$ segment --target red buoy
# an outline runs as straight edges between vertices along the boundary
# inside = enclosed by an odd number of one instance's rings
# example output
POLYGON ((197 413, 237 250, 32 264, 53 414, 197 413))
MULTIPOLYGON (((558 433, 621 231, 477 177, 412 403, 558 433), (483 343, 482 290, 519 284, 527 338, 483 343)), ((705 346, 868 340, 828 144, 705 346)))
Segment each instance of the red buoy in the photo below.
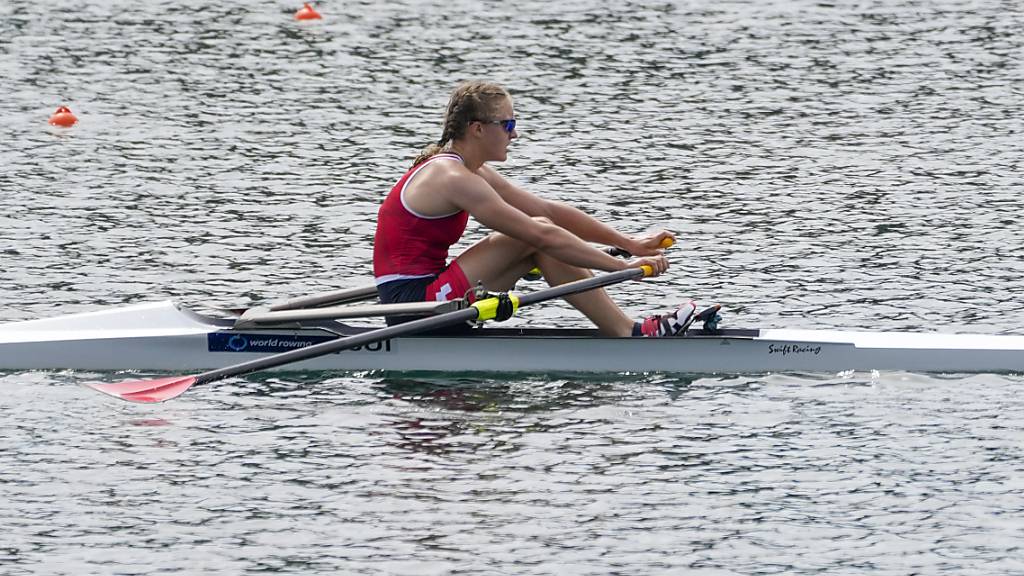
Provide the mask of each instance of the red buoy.
POLYGON ((78 121, 77 117, 71 112, 69 108, 65 106, 61 106, 56 111, 48 120, 51 125, 63 127, 71 127, 78 121))
POLYGON ((316 11, 309 3, 304 3, 304 7, 296 12, 295 17, 296 20, 307 20, 320 19, 322 18, 321 14, 316 11))

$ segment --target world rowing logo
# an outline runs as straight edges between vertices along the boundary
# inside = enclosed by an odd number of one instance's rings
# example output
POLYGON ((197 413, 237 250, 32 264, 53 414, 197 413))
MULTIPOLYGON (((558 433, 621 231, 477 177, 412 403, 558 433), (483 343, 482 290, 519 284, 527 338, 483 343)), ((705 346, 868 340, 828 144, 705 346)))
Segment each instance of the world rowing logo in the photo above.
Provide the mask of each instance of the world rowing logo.
POLYGON ((243 351, 247 348, 249 343, 247 338, 243 336, 239 335, 232 335, 228 340, 226 346, 229 350, 237 352, 243 351))
MULTIPOLYGON (((307 347, 335 339, 335 336, 315 335, 272 334, 216 332, 208 334, 208 350, 212 352, 247 353, 278 353, 307 347)), ((391 343, 389 339, 381 342, 374 342, 360 346, 348 348, 352 351, 379 352, 391 352, 391 343)))

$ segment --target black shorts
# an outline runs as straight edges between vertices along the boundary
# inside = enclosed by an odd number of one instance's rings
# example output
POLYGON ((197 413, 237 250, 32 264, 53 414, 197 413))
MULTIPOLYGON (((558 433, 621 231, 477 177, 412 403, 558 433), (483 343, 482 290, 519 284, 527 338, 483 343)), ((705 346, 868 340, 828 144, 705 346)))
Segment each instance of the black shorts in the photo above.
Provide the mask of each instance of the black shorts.
POLYGON ((420 278, 394 280, 377 286, 380 302, 383 304, 417 302, 425 301, 425 295, 426 287, 434 281, 438 276, 437 274, 420 278))
MULTIPOLYGON (((382 284, 377 286, 379 299, 382 304, 418 302, 424 302, 427 287, 437 279, 439 275, 432 275, 420 278, 396 280, 382 284)), ((464 334, 473 328, 469 324, 462 323, 431 331, 425 333, 437 335, 454 334, 464 334)), ((407 315, 405 316, 389 316, 384 318, 388 326, 395 325, 425 317, 421 315, 407 315)))

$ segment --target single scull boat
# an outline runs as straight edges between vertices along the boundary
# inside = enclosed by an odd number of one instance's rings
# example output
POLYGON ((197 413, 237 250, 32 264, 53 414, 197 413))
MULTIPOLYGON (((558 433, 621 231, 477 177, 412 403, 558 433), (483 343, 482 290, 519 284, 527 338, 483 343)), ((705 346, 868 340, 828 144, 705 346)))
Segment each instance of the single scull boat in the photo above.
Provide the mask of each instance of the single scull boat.
MULTIPOLYGON (((757 373, 783 371, 905 370, 923 372, 1024 372, 1024 336, 1013 336, 777 329, 689 329, 683 337, 657 339, 604 337, 590 329, 518 328, 484 327, 456 335, 411 335, 392 338, 282 366, 288 370, 472 371, 491 372, 612 372, 757 373)), ((101 311, 0 325, 0 370, 52 369, 181 371, 219 368, 373 330, 340 322, 338 318, 366 315, 360 308, 350 314, 335 308, 298 308, 282 304, 249 312, 237 320, 200 314, 170 301, 126 306, 101 311)), ((435 304, 438 314, 448 309, 435 304)))

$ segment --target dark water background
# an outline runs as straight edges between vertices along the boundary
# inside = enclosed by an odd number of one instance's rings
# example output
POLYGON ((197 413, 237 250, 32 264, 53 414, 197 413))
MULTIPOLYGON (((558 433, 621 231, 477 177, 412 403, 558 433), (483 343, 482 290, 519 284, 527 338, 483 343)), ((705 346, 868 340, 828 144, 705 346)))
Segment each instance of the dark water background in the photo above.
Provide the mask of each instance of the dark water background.
MULTIPOLYGON (((418 149, 439 136, 442 107, 456 80, 485 77, 504 83, 514 93, 521 134, 502 172, 539 194, 572 202, 627 232, 670 226, 684 242, 671 253, 674 271, 656 282, 622 286, 613 293, 636 316, 687 297, 724 303, 729 326, 826 327, 1024 334, 1021 146, 1024 103, 1024 13, 1017 2, 532 2, 322 2, 323 21, 302 25, 291 19, 298 3, 165 1, 0 3, 0 319, 17 320, 170 297, 197 308, 259 301, 367 283, 376 205, 418 149), (81 118, 71 130, 49 127, 45 119, 64 103, 81 118)), ((96 373, 0 373, 0 574, 314 573, 419 574, 1024 574, 1021 376, 890 373, 723 375, 492 376, 276 373, 229 380, 160 406, 125 405, 76 386, 96 373)), ((532 311, 518 322, 585 324, 570 308, 557 304, 532 311)))

